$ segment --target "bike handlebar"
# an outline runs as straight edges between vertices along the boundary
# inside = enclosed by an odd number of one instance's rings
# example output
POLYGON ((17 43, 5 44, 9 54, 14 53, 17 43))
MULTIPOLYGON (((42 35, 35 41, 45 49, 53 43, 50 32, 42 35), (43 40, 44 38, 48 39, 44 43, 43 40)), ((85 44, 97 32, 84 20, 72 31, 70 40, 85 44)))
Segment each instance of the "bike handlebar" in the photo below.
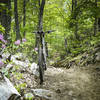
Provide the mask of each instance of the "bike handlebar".
POLYGON ((32 33, 41 34, 42 33, 43 34, 48 33, 48 34, 52 32, 55 32, 57 30, 49 30, 44 32, 42 31, 37 31, 32 33))

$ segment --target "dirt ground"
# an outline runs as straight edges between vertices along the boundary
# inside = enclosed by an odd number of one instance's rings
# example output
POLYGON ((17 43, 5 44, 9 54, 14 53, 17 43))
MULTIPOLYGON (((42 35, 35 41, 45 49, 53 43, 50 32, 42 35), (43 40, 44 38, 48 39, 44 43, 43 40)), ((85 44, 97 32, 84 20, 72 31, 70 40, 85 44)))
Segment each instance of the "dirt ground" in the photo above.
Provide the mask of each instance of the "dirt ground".
POLYGON ((75 66, 69 69, 59 68, 49 67, 47 71, 45 73, 45 81, 43 86, 41 87, 47 89, 48 89, 52 91, 56 92, 57 96, 56 94, 56 99, 59 100, 100 100, 100 64, 94 64, 96 65, 91 65, 83 67, 80 68, 75 66))
MULTIPOLYGON (((27 85, 26 91, 30 91, 30 89, 35 88, 41 88, 53 91, 55 94, 55 98, 52 100, 100 100, 100 64, 94 64, 96 65, 92 65, 81 67, 74 66, 69 69, 61 68, 57 68, 50 66, 45 73, 45 76, 44 83, 41 87, 39 84, 34 78, 34 75, 31 75, 28 71, 23 72, 23 74, 24 78, 17 80, 12 74, 12 79, 11 79, 14 84, 26 83, 27 85)), ((20 72, 19 70, 18 72, 20 72)))

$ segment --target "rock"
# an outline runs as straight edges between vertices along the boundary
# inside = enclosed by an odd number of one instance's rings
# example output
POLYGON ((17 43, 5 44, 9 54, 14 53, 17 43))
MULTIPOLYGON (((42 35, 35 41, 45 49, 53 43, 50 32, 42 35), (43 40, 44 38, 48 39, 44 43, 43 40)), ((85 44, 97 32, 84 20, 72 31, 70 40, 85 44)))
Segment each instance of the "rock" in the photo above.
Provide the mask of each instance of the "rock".
MULTIPOLYGON (((18 92, 9 80, 9 79, 0 74, 0 100, 8 100, 13 94, 15 97, 17 97, 15 96, 20 97, 20 94, 18 92)), ((11 99, 10 98, 10 100, 11 100, 11 99)))
POLYGON ((15 65, 18 65, 26 68, 27 67, 29 66, 29 63, 27 63, 20 61, 17 60, 13 61, 15 65))
POLYGON ((16 53, 18 54, 12 55, 11 60, 15 60, 16 58, 16 60, 25 61, 26 57, 25 54, 21 53, 16 53))
POLYGON ((11 58, 12 62, 16 65, 17 65, 21 66, 25 68, 29 66, 30 64, 29 60, 27 59, 26 58, 24 54, 20 53, 16 55, 12 55, 11 58))
POLYGON ((98 47, 94 49, 93 52, 94 53, 98 53, 96 52, 100 51, 100 47, 98 47))
POLYGON ((49 90, 41 89, 32 89, 33 94, 36 96, 49 100, 56 100, 55 96, 54 95, 55 93, 49 90))
POLYGON ((39 67, 36 63, 32 63, 30 68, 32 72, 35 76, 39 77, 39 67))
POLYGON ((27 93, 24 95, 24 99, 27 100, 33 100, 35 98, 33 94, 31 93, 27 93))
POLYGON ((98 61, 99 63, 100 59, 100 52, 99 52, 95 54, 96 56, 95 61, 98 61))
POLYGON ((3 53, 2 55, 3 61, 7 61, 6 60, 10 55, 10 53, 6 52, 8 53, 3 53))
POLYGON ((6 67, 7 70, 11 69, 13 66, 12 64, 8 64, 6 67))
POLYGON ((70 96, 74 95, 73 94, 73 91, 69 91, 68 94, 70 96))

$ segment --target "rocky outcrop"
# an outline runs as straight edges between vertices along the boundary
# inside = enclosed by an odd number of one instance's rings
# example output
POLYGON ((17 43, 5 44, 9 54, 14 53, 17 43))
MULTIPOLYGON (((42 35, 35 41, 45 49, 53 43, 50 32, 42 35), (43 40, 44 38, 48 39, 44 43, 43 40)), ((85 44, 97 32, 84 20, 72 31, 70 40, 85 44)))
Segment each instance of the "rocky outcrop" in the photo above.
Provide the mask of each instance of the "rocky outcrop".
POLYGON ((4 76, 2 74, 0 74, 0 100, 14 100, 14 98, 20 98, 20 95, 8 78, 4 76), (13 98, 12 97, 13 97, 13 98), (12 99, 11 99, 12 98, 12 99))

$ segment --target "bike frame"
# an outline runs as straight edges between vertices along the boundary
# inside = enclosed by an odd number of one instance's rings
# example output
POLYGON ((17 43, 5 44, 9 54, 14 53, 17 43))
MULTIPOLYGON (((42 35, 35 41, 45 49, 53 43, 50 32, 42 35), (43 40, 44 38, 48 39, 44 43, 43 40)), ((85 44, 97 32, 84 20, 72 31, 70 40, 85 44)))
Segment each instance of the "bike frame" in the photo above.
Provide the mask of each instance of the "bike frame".
POLYGON ((49 33, 48 34, 55 31, 56 30, 50 30, 48 31, 43 32, 43 31, 32 32, 38 34, 39 36, 39 40, 38 44, 39 42, 38 47, 38 62, 39 68, 40 80, 40 84, 43 84, 44 74, 44 70, 48 69, 47 68, 46 59, 47 54, 46 56, 45 42, 45 33, 49 33))

